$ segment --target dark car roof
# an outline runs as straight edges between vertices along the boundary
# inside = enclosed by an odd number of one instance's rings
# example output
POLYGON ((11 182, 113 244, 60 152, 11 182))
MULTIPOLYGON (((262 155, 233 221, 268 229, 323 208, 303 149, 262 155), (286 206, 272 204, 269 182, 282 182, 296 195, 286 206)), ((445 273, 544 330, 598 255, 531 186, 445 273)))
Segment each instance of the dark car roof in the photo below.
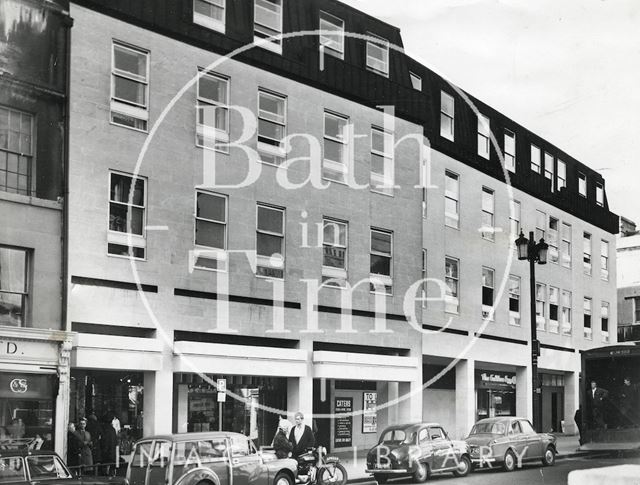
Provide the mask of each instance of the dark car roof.
POLYGON ((155 435, 144 437, 138 441, 164 440, 169 441, 189 441, 222 438, 232 436, 237 436, 247 438, 246 436, 240 433, 220 431, 213 431, 211 432, 198 432, 155 435))

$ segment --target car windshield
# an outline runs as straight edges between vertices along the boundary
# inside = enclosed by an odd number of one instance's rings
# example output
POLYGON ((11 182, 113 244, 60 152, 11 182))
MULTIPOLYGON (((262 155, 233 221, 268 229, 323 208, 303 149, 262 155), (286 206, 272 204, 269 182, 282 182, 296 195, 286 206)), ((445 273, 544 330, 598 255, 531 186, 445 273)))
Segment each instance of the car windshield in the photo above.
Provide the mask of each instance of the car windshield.
POLYGON ((407 435, 403 429, 390 429, 385 431, 381 437, 380 443, 395 444, 393 443, 398 444, 403 442, 407 439, 407 435))
POLYGON ((470 435, 488 433, 493 434, 497 434, 501 435, 505 433, 505 424, 502 422, 487 422, 485 423, 477 423, 473 428, 470 435))

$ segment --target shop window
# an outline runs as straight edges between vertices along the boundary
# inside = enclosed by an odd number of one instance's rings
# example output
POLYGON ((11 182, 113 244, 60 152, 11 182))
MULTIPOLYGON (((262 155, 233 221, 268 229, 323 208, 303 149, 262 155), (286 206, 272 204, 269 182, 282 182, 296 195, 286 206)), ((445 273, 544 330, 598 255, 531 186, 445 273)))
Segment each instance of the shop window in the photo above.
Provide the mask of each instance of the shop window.
POLYGON ((256 240, 257 264, 256 275, 261 276, 280 279, 284 278, 284 267, 285 261, 284 250, 285 228, 285 213, 284 209, 257 204, 257 217, 256 240))
POLYGON ((378 192, 388 195, 393 195, 394 175, 393 141, 393 134, 377 127, 371 126, 371 165, 370 182, 372 190, 378 192))
POLYGON ((370 234, 370 292, 381 292, 385 294, 392 294, 393 282, 392 271, 393 273, 393 235, 391 232, 372 228, 370 234))
POLYGON ((261 162, 273 165, 280 165, 284 161, 286 154, 282 142, 286 135, 286 126, 287 122, 286 111, 286 98, 281 95, 261 90, 258 93, 258 149, 261 162))
POLYGON ((26 325, 27 321, 27 313, 29 302, 29 251, 24 249, 0 246, 0 325, 21 327, 26 325))
POLYGON ((0 191, 30 195, 33 176, 33 116, 26 113, 0 106, 0 191))
POLYGON ((200 70, 198 75, 197 86, 197 98, 196 146, 217 150, 224 153, 228 153, 229 131, 229 79, 221 75, 200 70))
POLYGON ((144 259, 146 247, 145 227, 146 223, 146 179, 141 177, 128 175, 109 171, 110 194, 109 201, 108 254, 122 256, 128 256, 138 259, 144 259), (131 239, 131 246, 128 245, 131 239))
POLYGON ((325 286, 345 287, 347 282, 348 228, 348 223, 326 218, 323 221, 323 248, 322 281, 325 286))
POLYGON ((194 267, 201 269, 226 269, 227 229, 227 196, 196 190, 195 231, 194 240, 196 248, 194 262, 194 267))
POLYGON ((206 27, 220 32, 225 34, 225 8, 226 0, 194 0, 193 7, 193 22, 206 27))
POLYGON ((282 55, 282 39, 269 37, 281 35, 283 30, 282 0, 254 0, 254 41, 258 42, 264 40, 268 41, 260 44, 260 47, 270 50, 282 55))
POLYGON ((112 45, 112 73, 110 113, 112 123, 122 126, 142 131, 147 131, 147 127, 149 115, 149 94, 148 90, 149 78, 149 52, 139 48, 115 41, 112 45))

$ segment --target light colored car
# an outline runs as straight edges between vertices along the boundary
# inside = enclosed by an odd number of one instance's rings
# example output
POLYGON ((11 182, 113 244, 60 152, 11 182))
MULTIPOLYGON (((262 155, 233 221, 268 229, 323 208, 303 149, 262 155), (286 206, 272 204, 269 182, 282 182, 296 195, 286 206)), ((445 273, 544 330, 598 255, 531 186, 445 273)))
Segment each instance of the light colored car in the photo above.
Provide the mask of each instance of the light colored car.
POLYGON ((554 464, 557 451, 556 444, 556 437, 547 433, 537 433, 527 419, 515 417, 498 417, 480 420, 475 424, 466 440, 470 448, 472 462, 475 468, 484 468, 502 466, 505 470, 510 471, 520 467, 527 462, 541 461, 543 465, 550 466, 554 464))
POLYGON ((442 426, 437 423, 416 423, 391 426, 383 430, 378 444, 368 452, 366 473, 371 473, 379 483, 384 483, 390 478, 396 477, 409 476, 417 482, 422 482, 432 475, 444 473, 451 473, 459 477, 466 476, 471 468, 469 449, 465 442, 451 440, 442 426))
POLYGON ((259 453, 251 440, 242 434, 229 432, 203 432, 153 436, 139 440, 135 445, 127 472, 128 485, 149 485, 154 484, 185 485, 294 485, 297 472, 297 461, 290 459, 279 459, 259 453))

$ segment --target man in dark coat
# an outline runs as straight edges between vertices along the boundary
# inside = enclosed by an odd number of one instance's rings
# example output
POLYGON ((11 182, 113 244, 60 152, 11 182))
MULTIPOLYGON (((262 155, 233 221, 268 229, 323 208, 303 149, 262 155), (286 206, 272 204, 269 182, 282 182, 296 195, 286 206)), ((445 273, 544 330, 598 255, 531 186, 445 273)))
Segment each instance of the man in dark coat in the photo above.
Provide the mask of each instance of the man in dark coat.
POLYGON ((608 390, 598 387, 597 383, 594 379, 591 383, 591 389, 587 394, 591 404, 592 422, 592 427, 595 429, 601 429, 605 428, 604 411, 606 400, 608 396, 608 390))
POLYGON ((311 428, 303 423, 304 415, 300 412, 295 413, 295 425, 292 429, 289 435, 289 440, 293 446, 292 453, 293 458, 296 458, 305 452, 307 449, 315 446, 315 437, 311 428))
POLYGON ((67 443, 67 464, 73 473, 75 475, 79 474, 80 458, 82 442, 77 434, 75 425, 72 421, 68 426, 67 443))
POLYGON ((630 427, 635 425, 636 417, 636 413, 637 387, 631 384, 631 379, 625 376, 622 388, 619 394, 619 400, 620 426, 625 427, 630 427))
POLYGON ((102 433, 100 442, 101 448, 101 456, 103 467, 103 474, 110 476, 115 475, 116 469, 116 459, 117 435, 116 431, 112 425, 113 415, 108 414, 103 418, 102 433))

